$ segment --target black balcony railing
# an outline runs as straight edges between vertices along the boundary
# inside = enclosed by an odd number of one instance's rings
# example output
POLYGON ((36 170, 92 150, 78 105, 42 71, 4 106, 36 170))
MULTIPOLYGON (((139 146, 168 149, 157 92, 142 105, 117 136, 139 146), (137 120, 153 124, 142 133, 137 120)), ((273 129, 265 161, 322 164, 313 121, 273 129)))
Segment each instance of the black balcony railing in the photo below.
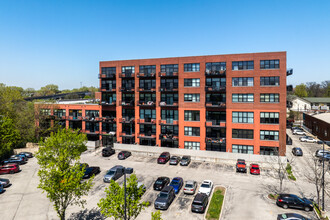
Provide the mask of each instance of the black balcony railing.
POLYGON ((160 87, 159 90, 161 92, 174 92, 178 91, 178 88, 176 87, 160 87))
POLYGON ((121 73, 119 74, 119 78, 134 78, 135 74, 130 72, 126 73, 121 73))
POLYGON ((155 101, 145 101, 141 100, 138 102, 138 106, 153 107, 155 106, 155 101))
POLYGON ((226 90, 226 86, 206 86, 205 89, 206 92, 225 92, 226 90))
POLYGON ((159 76, 162 77, 178 77, 178 72, 159 72, 159 76))
POLYGON ((155 92, 156 90, 156 88, 150 87, 138 87, 138 90, 141 92, 155 92))
POLYGON ((134 92, 135 88, 130 86, 126 86, 128 87, 122 87, 118 88, 121 90, 119 91, 126 92, 134 92))
POLYGON ((220 70, 216 71, 206 70, 205 72, 205 76, 217 76, 221 77, 222 76, 226 76, 226 70, 220 70))
POLYGON ((99 80, 101 78, 105 78, 103 79, 108 78, 116 78, 116 74, 99 74, 99 78, 98 76, 99 80))
POLYGON ((134 106, 135 103, 134 100, 124 100, 120 102, 120 106, 134 106))
POLYGON ((205 106, 208 107, 213 107, 222 108, 226 108, 226 104, 225 102, 213 101, 206 101, 205 106))
POLYGON ((144 73, 140 72, 142 73, 137 73, 137 77, 140 78, 149 78, 147 77, 151 78, 149 77, 155 77, 156 75, 156 73, 144 73))

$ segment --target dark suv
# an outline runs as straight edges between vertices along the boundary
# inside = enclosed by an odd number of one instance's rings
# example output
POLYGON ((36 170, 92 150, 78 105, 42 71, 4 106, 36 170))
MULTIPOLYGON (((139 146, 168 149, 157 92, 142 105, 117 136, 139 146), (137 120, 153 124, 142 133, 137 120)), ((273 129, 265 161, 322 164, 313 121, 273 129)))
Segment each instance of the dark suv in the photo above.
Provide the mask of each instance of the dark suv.
POLYGON ((192 203, 191 207, 191 211, 193 212, 204 213, 208 203, 208 196, 206 194, 202 193, 198 193, 195 197, 192 203))
POLYGON ((153 186, 154 190, 160 191, 166 186, 170 183, 170 178, 166 177, 158 177, 153 186))
POLYGON ((301 198, 293 194, 280 194, 278 197, 276 204, 279 206, 285 208, 283 209, 291 208, 304 209, 305 211, 309 211, 313 210, 313 204, 311 200, 305 198, 301 198))
POLYGON ((169 162, 170 157, 170 153, 168 152, 163 152, 159 157, 157 160, 157 163, 160 164, 166 164, 167 162, 168 160, 169 162))
POLYGON ((174 190, 172 186, 165 186, 161 192, 160 192, 155 201, 154 205, 155 209, 159 209, 164 210, 168 209, 170 205, 173 201, 175 198, 175 194, 174 190))
POLYGON ((107 157, 112 155, 115 154, 115 150, 113 148, 109 147, 106 147, 102 149, 102 155, 103 157, 107 157))

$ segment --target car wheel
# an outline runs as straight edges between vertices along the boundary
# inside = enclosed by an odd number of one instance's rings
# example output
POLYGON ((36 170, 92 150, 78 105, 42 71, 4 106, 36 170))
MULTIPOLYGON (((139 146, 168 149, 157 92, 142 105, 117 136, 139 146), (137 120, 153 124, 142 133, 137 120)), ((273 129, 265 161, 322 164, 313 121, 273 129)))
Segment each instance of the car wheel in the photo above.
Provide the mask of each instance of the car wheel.
POLYGON ((311 210, 310 207, 306 207, 303 209, 307 212, 311 210))
POLYGON ((284 204, 283 207, 285 209, 289 208, 288 207, 288 205, 284 204))

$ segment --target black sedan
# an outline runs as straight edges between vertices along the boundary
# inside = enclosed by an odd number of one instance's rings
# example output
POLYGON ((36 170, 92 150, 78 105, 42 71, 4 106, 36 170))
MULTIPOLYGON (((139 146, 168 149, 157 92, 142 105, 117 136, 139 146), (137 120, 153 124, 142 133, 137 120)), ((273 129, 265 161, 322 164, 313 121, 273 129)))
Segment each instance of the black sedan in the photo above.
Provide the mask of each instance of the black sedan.
POLYGON ((118 158, 119 160, 123 160, 129 157, 130 155, 131 157, 131 152, 127 151, 122 151, 118 153, 118 158))
POLYGON ((296 195, 292 194, 280 194, 276 202, 277 205, 284 208, 284 209, 291 208, 302 209, 306 211, 312 211, 313 209, 313 205, 312 201, 306 198, 301 198, 296 195))
POLYGON ((100 173, 100 167, 89 167, 85 169, 85 173, 83 177, 83 179, 87 179, 94 175, 94 174, 96 175, 100 173))
POLYGON ((10 186, 11 185, 9 179, 1 178, 0 179, 0 184, 2 184, 4 188, 10 186))
POLYGON ((115 154, 115 150, 114 149, 109 147, 106 147, 102 149, 102 155, 103 157, 107 157, 112 155, 115 154))
POLYGON ((310 218, 305 217, 299 214, 293 213, 286 213, 284 214, 279 214, 277 218, 277 220, 310 220, 310 218))
POLYGON ((297 147, 294 147, 292 150, 292 154, 296 156, 303 156, 303 152, 301 148, 297 147))
POLYGON ((153 186, 154 190, 160 191, 166 186, 170 183, 170 178, 166 177, 159 177, 155 182, 153 186))

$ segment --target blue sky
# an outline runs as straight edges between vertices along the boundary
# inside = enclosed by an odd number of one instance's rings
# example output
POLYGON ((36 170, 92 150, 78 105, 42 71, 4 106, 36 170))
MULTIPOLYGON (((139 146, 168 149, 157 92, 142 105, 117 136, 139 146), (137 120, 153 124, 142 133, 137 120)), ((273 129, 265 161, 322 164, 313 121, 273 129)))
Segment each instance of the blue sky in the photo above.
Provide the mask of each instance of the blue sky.
POLYGON ((35 0, 0 0, 0 82, 11 85, 38 89, 47 84, 58 84, 60 89, 79 88, 81 84, 85 86, 98 86, 98 69, 99 61, 111 60, 168 57, 223 54, 278 51, 287 51, 287 66, 294 68, 294 75, 288 78, 288 84, 296 85, 305 82, 330 80, 330 1, 277 0, 259 1, 215 1, 199 0, 155 1, 97 0, 93 1, 35 0))

